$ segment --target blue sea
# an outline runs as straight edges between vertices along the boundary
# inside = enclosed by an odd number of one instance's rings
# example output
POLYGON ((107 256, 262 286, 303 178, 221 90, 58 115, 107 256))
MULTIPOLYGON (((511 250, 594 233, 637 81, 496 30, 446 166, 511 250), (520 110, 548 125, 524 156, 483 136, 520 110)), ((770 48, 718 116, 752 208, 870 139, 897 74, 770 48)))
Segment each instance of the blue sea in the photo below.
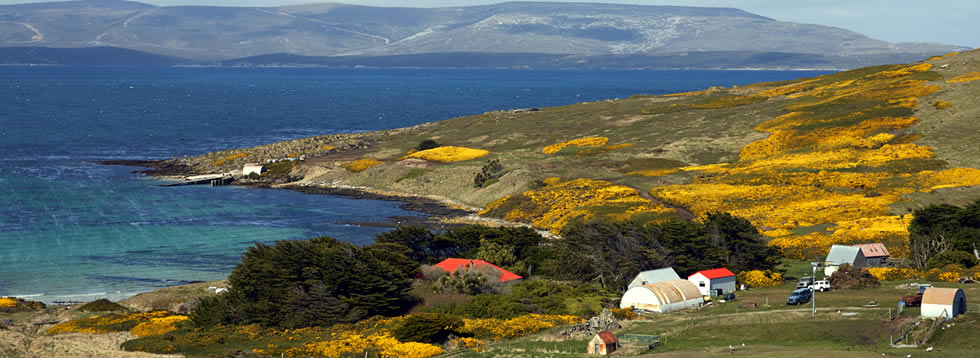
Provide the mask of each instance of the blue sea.
POLYGON ((161 181, 132 173, 141 168, 97 165, 95 161, 121 159, 159 159, 188 156, 315 135, 396 128, 500 109, 554 106, 643 94, 662 94, 817 75, 823 73, 782 71, 570 71, 498 70, 333 69, 0 67, 0 296, 17 296, 45 302, 117 299, 171 285, 226 278, 248 246, 284 239, 301 239, 325 235, 360 244, 368 243, 384 228, 355 226, 349 222, 384 222, 388 217, 422 215, 401 209, 397 202, 352 199, 280 190, 206 186, 160 187, 161 181))

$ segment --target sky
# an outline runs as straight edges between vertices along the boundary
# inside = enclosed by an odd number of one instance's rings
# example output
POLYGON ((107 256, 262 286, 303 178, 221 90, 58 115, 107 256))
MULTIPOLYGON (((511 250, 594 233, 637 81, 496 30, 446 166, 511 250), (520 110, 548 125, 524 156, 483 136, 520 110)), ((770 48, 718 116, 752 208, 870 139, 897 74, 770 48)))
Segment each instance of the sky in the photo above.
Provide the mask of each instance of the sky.
MULTIPOLYGON (((980 47, 980 0, 940 0, 936 1, 918 0, 665 0, 580 0, 579 2, 720 7, 733 7, 778 20, 832 26, 851 30, 881 40, 892 42, 933 42, 972 47, 980 47)), ((480 0, 426 0, 408 1, 386 0, 207 0, 139 0, 142 2, 160 6, 181 5, 256 6, 274 6, 320 2, 339 2, 353 4, 375 6, 425 7, 445 7, 490 4, 504 1, 480 0)), ((0 4, 11 4, 29 2, 44 2, 33 0, 0 0, 0 4)), ((541 0, 559 2, 567 1, 541 0)))

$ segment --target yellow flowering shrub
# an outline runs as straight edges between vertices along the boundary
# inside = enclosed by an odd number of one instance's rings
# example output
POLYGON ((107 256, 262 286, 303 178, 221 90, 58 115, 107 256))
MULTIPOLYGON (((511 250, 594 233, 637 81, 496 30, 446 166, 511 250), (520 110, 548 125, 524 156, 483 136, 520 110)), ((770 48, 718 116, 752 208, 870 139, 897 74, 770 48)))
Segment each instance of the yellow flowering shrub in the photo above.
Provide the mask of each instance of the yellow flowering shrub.
POLYGON ((379 160, 372 158, 363 158, 344 164, 343 167, 349 171, 354 172, 360 172, 372 167, 382 164, 383 162, 379 160))
POLYGON ((301 347, 293 348, 286 351, 284 355, 292 357, 294 356, 313 355, 324 357, 339 357, 353 353, 359 353, 371 349, 384 351, 401 343, 398 340, 387 334, 371 334, 365 335, 348 332, 339 332, 334 339, 306 344, 301 347))
POLYGON ((122 314, 112 314, 79 319, 61 323, 47 330, 49 334, 73 333, 103 333, 121 331, 128 331, 135 327, 141 323, 150 321, 156 318, 163 318, 172 314, 165 311, 153 311, 155 312, 122 314))
POLYGON ((944 109, 948 108, 952 106, 952 103, 946 101, 938 100, 929 104, 934 108, 939 109, 944 109))
POLYGON ((632 307, 622 309, 616 308, 609 308, 610 312, 618 319, 623 320, 634 320, 640 317, 634 312, 632 307))
POLYGON ((329 145, 323 145, 318 148, 319 151, 329 151, 337 149, 337 147, 329 145))
POLYGON ((943 55, 941 55, 933 56, 927 59, 927 61, 932 61, 941 59, 955 55, 959 54, 959 52, 953 52, 943 55))
POLYGON ((531 223, 537 227, 558 232, 566 225, 576 220, 587 220, 600 217, 597 208, 602 208, 602 217, 616 221, 622 221, 641 214, 672 214, 675 210, 661 206, 654 206, 649 200, 642 198, 637 190, 626 186, 612 184, 608 182, 583 178, 550 184, 542 188, 528 191, 517 195, 505 197, 488 204, 482 214, 500 217, 506 220, 531 223))
POLYGON ((11 298, 5 297, 0 297, 0 307, 13 307, 17 306, 17 300, 11 298))
POLYGON ((215 161, 213 164, 215 166, 220 166, 225 163, 237 159, 245 157, 249 154, 245 153, 235 153, 237 154, 230 155, 215 161))
POLYGON ((189 320, 189 316, 175 315, 166 317, 152 318, 150 321, 141 323, 130 330, 130 333, 138 337, 144 337, 158 335, 170 332, 177 329, 175 325, 176 323, 189 320))
POLYGON ((923 278, 925 273, 919 270, 907 268, 895 268, 873 267, 868 269, 870 274, 879 280, 884 281, 915 279, 923 278))
POLYGON ((978 271, 974 273, 973 278, 975 280, 980 281, 980 271, 978 271))
POLYGON ((628 172, 627 175, 634 175, 652 177, 662 176, 676 173, 682 170, 678 168, 674 168, 670 169, 661 169, 647 170, 643 170, 628 172))
POLYGON ((553 154, 558 152, 567 147, 602 147, 607 143, 609 139, 605 137, 587 137, 583 138, 575 139, 550 145, 542 149, 542 152, 546 154, 553 154))
POLYGON ((459 331, 481 337, 497 340, 519 337, 535 333, 558 325, 577 324, 584 322, 584 319, 576 316, 564 315, 529 314, 506 320, 496 319, 472 319, 464 318, 464 327, 459 331))
POLYGON ((869 76, 869 77, 881 79, 884 78, 891 78, 904 76, 915 73, 927 71, 932 68, 932 64, 925 63, 915 65, 898 69, 893 71, 884 71, 878 72, 869 76))
POLYGON ((399 159, 400 160, 411 158, 442 162, 453 162, 469 160, 481 157, 490 153, 486 150, 452 146, 443 146, 435 148, 416 152, 405 156, 399 159))
POLYGON ((738 281, 743 283, 750 287, 758 288, 767 287, 773 287, 781 285, 784 283, 784 279, 780 273, 767 270, 752 270, 750 271, 741 272, 735 276, 737 276, 738 281))
POLYGON ((957 83, 970 82, 980 80, 980 72, 969 72, 953 78, 946 81, 948 83, 957 83))
POLYGON ((424 358, 438 355, 446 352, 442 348, 430 344, 414 342, 408 342, 406 343, 400 343, 393 346, 389 347, 382 351, 381 356, 384 358, 424 358))

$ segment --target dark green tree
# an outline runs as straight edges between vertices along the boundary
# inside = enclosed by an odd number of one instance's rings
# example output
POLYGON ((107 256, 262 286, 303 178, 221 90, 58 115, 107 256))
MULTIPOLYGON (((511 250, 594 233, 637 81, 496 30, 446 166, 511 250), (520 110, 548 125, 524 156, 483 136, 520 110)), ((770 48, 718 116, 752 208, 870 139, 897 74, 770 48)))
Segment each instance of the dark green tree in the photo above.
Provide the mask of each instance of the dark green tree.
POLYGON ((430 139, 425 139, 420 142, 415 148, 416 150, 421 151, 437 148, 441 145, 434 140, 430 139))
POLYGON ((710 213, 704 221, 705 230, 712 245, 720 248, 724 263, 722 266, 736 272, 752 270, 774 270, 780 261, 780 252, 777 248, 768 246, 762 236, 754 225, 746 219, 726 213, 710 213))
POLYGON ((230 289, 227 293, 202 301, 192 316, 197 323, 206 325, 220 323, 248 324, 257 323, 267 326, 290 328, 357 321, 373 315, 387 315, 401 313, 411 302, 408 292, 411 287, 411 278, 417 270, 418 265, 400 253, 375 245, 363 247, 341 242, 326 236, 305 241, 279 241, 272 245, 257 244, 245 253, 242 260, 229 277, 230 289))

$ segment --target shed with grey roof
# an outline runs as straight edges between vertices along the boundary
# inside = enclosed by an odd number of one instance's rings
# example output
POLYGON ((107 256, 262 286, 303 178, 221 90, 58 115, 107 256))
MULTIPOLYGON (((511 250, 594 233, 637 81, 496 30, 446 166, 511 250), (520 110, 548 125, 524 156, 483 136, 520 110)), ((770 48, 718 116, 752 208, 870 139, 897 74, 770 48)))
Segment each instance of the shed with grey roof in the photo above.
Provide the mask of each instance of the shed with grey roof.
POLYGON ((838 245, 833 245, 830 250, 825 261, 824 275, 828 277, 834 273, 842 265, 846 263, 856 267, 866 267, 866 260, 860 248, 852 246, 838 245))
POLYGON ((641 286, 654 283, 681 279, 677 273, 670 267, 645 271, 639 273, 629 285, 628 288, 632 288, 637 286, 641 286))

